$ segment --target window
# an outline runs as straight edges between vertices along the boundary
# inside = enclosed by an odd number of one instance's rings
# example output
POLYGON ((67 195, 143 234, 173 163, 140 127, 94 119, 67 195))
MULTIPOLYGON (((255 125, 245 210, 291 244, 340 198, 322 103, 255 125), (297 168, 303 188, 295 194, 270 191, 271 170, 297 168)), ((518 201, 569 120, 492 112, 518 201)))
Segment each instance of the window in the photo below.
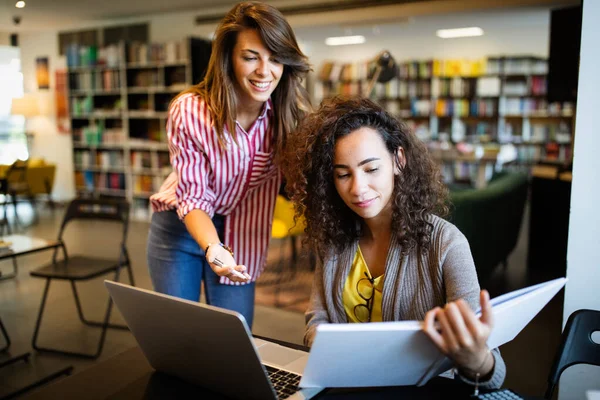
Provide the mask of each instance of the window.
POLYGON ((12 98, 23 96, 23 76, 21 72, 20 57, 20 52, 18 48, 6 46, 0 46, 0 86, 3 90, 0 90, 0 164, 11 164, 17 159, 26 159, 29 157, 25 132, 25 119, 21 116, 10 116, 11 108, 12 98))

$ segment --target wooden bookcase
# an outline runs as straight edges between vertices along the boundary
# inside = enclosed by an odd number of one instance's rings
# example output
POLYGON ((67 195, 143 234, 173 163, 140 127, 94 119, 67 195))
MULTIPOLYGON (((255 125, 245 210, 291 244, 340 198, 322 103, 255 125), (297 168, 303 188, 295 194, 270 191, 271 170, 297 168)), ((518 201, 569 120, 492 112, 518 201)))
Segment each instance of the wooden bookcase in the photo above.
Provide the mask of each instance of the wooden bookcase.
MULTIPOLYGON (((385 84, 377 83, 371 96, 391 113, 399 117, 411 127, 419 138, 428 143, 434 150, 461 148, 460 144, 467 144, 485 148, 486 152, 494 153, 504 144, 513 144, 517 159, 511 163, 521 169, 529 169, 531 165, 541 162, 569 163, 571 159, 574 112, 574 104, 548 104, 545 99, 546 91, 547 59, 530 56, 503 56, 474 60, 424 60, 398 63, 398 77, 385 84)), ((322 98, 338 94, 356 95, 363 93, 368 84, 368 77, 374 66, 371 61, 347 64, 326 63, 322 66, 314 93, 318 104, 322 98)), ((477 158, 466 162, 463 157, 457 157, 455 162, 447 163, 445 174, 466 178, 477 174, 477 158)))
POLYGON ((109 196, 127 199, 132 204, 132 218, 140 220, 148 220, 150 215, 149 196, 158 190, 163 180, 171 171, 168 149, 166 127, 169 102, 182 90, 201 80, 206 68, 210 54, 210 42, 199 39, 187 38, 179 41, 162 44, 146 44, 138 43, 113 45, 98 51, 98 58, 84 56, 86 49, 81 50, 82 58, 71 60, 68 70, 70 113, 73 136, 73 151, 76 189, 78 196, 109 196))

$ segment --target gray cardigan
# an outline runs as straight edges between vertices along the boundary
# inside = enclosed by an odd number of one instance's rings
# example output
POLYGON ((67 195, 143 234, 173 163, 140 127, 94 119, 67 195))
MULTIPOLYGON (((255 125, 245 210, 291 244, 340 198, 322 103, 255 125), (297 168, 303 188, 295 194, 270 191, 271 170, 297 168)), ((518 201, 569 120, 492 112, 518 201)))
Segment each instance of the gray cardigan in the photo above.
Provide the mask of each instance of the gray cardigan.
MULTIPOLYGON (((392 237, 386 264, 382 295, 382 321, 423 320, 427 311, 437 306, 443 307, 446 303, 462 298, 475 310, 479 305, 479 295, 480 289, 474 264, 467 239, 454 225, 436 216, 431 216, 429 220, 433 225, 431 246, 427 252, 419 252, 415 248, 404 255, 396 237, 392 237)), ((358 240, 340 254, 330 256, 323 262, 319 262, 316 269, 309 307, 305 315, 307 325, 304 339, 305 345, 311 345, 315 335, 317 325, 324 323, 348 323, 342 299, 344 285, 358 247, 358 240)), ((505 364, 497 348, 491 351, 496 361, 492 377, 487 382, 480 382, 481 388, 501 388, 506 372, 505 364)))

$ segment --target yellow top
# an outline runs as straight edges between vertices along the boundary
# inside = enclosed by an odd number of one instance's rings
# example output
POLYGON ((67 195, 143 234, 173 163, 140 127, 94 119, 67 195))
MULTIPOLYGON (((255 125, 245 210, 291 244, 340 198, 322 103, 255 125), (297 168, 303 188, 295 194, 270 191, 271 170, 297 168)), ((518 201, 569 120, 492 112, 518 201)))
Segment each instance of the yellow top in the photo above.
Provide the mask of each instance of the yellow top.
POLYGON ((359 245, 354 260, 344 286, 343 297, 343 302, 346 314, 349 322, 382 322, 382 314, 381 307, 382 303, 383 275, 373 279, 360 249, 359 245), (368 305, 371 309, 370 321, 369 316, 366 299, 371 299, 368 305), (373 294, 373 287, 375 289, 373 294))

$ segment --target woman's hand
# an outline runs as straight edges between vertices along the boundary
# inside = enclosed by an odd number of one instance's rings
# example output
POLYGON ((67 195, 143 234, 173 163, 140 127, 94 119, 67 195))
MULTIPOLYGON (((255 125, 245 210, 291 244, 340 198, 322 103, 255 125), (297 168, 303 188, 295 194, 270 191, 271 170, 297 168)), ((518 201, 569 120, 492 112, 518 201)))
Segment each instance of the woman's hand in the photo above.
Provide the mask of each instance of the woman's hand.
POLYGON ((462 299, 446 304, 444 308, 437 307, 431 310, 426 314, 424 324, 424 331, 439 349, 447 356, 453 360, 456 365, 467 378, 473 379, 478 375, 483 378, 491 373, 494 367, 494 359, 489 350, 486 343, 493 326, 492 308, 489 299, 489 294, 485 289, 480 292, 481 316, 478 319, 467 303, 462 299))
POLYGON ((215 244, 209 246, 205 256, 211 267, 216 274, 220 276, 225 276, 233 282, 241 282, 245 283, 250 281, 251 277, 246 272, 246 267, 243 265, 238 265, 230 252, 220 245, 219 244, 215 244))

